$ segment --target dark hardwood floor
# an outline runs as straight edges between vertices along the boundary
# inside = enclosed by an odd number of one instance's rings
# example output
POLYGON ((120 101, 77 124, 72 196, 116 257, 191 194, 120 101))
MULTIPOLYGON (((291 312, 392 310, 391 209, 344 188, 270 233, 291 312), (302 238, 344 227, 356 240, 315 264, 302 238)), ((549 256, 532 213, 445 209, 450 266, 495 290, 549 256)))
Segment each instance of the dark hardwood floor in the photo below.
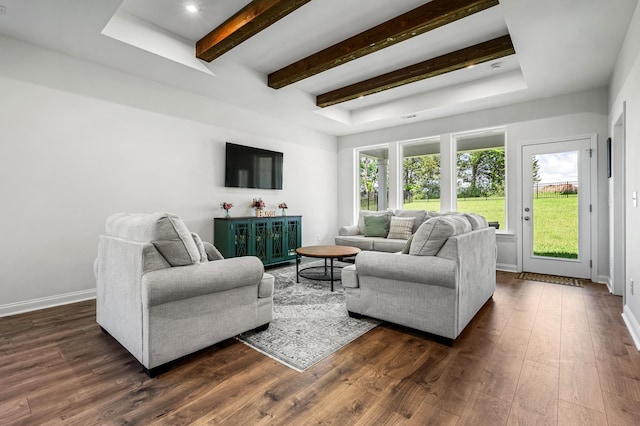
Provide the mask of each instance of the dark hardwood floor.
POLYGON ((497 291, 451 348, 418 333, 382 324, 301 375, 232 339, 178 361, 170 371, 154 379, 147 378, 138 362, 95 324, 95 302, 89 301, 0 319, 0 425, 76 424, 80 425, 107 424, 294 424, 381 425, 385 424, 489 425, 512 424, 569 425, 640 425, 640 357, 621 319, 622 298, 610 295, 603 285, 586 283, 584 289, 516 279, 514 274, 497 272, 497 291))

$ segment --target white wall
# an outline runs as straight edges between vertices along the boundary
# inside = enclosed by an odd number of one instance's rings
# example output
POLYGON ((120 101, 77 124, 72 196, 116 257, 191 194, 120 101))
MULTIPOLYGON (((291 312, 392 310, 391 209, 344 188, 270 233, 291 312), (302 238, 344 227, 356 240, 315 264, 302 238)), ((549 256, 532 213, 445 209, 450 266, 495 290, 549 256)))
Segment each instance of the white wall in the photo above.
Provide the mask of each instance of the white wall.
MULTIPOLYGON (((387 129, 340 137, 338 141, 339 171, 339 202, 342 207, 337 220, 340 225, 353 223, 357 207, 353 200, 355 189, 352 182, 357 165, 353 148, 397 141, 402 141, 498 126, 507 126, 507 200, 518 200, 519 184, 517 172, 518 154, 523 143, 576 136, 597 135, 598 150, 601 154, 597 172, 598 177, 606 176, 605 147, 607 136, 607 89, 595 90, 519 104, 433 120, 425 121, 387 129)), ((505 234, 497 236, 499 269, 518 271, 522 262, 517 256, 520 238, 519 221, 520 205, 516 202, 508 202, 507 223, 505 234)), ((607 196, 608 188, 606 178, 598 179, 598 200, 594 207, 598 221, 596 238, 599 244, 595 267, 595 279, 605 281, 608 273, 608 261, 607 196)))
POLYGON ((640 349, 640 268, 638 243, 640 239, 640 207, 632 204, 632 193, 637 192, 640 198, 640 169, 637 164, 640 156, 640 8, 637 8, 633 17, 617 62, 612 81, 610 93, 610 106, 609 125, 612 133, 618 119, 623 113, 623 104, 626 104, 624 148, 625 158, 625 192, 624 197, 625 207, 625 273, 626 277, 624 301, 625 303, 623 316, 638 349, 640 349), (631 279, 635 282, 633 293, 631 287, 631 279))
POLYGON ((303 244, 331 243, 336 228, 337 146, 335 138, 286 124, 286 116, 280 122, 189 93, 0 36, 0 199, 2 204, 0 226, 0 315, 92 297, 95 287, 92 265, 97 249, 97 236, 103 232, 105 218, 112 213, 124 211, 135 212, 171 211, 180 214, 190 230, 197 232, 207 241, 213 241, 212 217, 225 215, 219 205, 222 201, 233 202, 232 216, 248 215, 251 198, 261 196, 269 209, 276 209, 279 202, 288 202, 290 215, 303 215, 303 244), (224 189, 224 145, 227 141, 281 151, 284 155, 284 175, 283 190, 224 189))

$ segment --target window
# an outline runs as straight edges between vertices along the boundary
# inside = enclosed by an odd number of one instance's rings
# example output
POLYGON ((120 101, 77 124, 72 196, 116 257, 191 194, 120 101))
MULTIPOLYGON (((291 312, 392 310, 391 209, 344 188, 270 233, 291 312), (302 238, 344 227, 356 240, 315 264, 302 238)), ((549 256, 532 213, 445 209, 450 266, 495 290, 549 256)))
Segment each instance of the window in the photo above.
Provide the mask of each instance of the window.
POLYGON ((402 193, 403 204, 402 208, 408 210, 424 210, 439 211, 441 206, 440 201, 440 150, 439 139, 407 143, 402 145, 403 158, 402 159, 402 193))
POLYGON ((503 130, 489 131, 480 133, 460 135, 456 136, 457 148, 457 211, 481 214, 490 222, 498 222, 501 228, 506 228, 505 211, 505 192, 506 188, 505 171, 505 136, 503 130))
POLYGON ((359 152, 359 178, 360 210, 385 210, 388 206, 388 148, 384 147, 378 147, 365 150, 359 152))

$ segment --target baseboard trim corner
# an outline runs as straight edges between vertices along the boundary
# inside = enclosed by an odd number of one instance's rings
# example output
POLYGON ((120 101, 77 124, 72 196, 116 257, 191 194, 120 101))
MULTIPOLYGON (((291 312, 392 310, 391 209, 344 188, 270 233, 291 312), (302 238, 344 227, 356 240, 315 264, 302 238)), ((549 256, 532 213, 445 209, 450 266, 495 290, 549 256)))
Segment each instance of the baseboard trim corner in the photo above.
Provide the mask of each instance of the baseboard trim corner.
POLYGON ((509 272, 521 272, 519 271, 518 270, 517 265, 507 264, 500 263, 496 264, 496 269, 500 271, 509 272))
POLYGON ((0 317, 4 317, 53 307, 79 302, 96 298, 96 289, 89 289, 91 290, 86 290, 59 295, 2 305, 0 305, 0 317))
POLYGON ((635 317, 631 311, 626 304, 623 309, 622 317, 627 327, 636 347, 639 352, 640 350, 640 325, 635 317))

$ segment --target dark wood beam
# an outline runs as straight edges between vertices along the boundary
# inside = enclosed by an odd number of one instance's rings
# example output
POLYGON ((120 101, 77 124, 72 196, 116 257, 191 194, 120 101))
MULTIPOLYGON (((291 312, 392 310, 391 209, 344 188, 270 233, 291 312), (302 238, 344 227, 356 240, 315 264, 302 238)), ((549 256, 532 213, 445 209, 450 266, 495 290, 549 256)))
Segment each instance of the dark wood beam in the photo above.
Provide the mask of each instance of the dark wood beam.
POLYGON ((205 61, 210 62, 274 23, 296 10, 311 0, 254 0, 196 43, 196 57, 205 61))
POLYGON ((434 58, 357 83, 319 95, 316 99, 317 106, 326 107, 390 89, 482 63, 515 54, 515 50, 509 34, 501 37, 469 47, 434 58))
POLYGON ((499 0, 432 0, 432 1, 327 48, 272 73, 268 77, 268 85, 273 88, 278 89, 351 61, 424 33, 499 4, 499 0))

